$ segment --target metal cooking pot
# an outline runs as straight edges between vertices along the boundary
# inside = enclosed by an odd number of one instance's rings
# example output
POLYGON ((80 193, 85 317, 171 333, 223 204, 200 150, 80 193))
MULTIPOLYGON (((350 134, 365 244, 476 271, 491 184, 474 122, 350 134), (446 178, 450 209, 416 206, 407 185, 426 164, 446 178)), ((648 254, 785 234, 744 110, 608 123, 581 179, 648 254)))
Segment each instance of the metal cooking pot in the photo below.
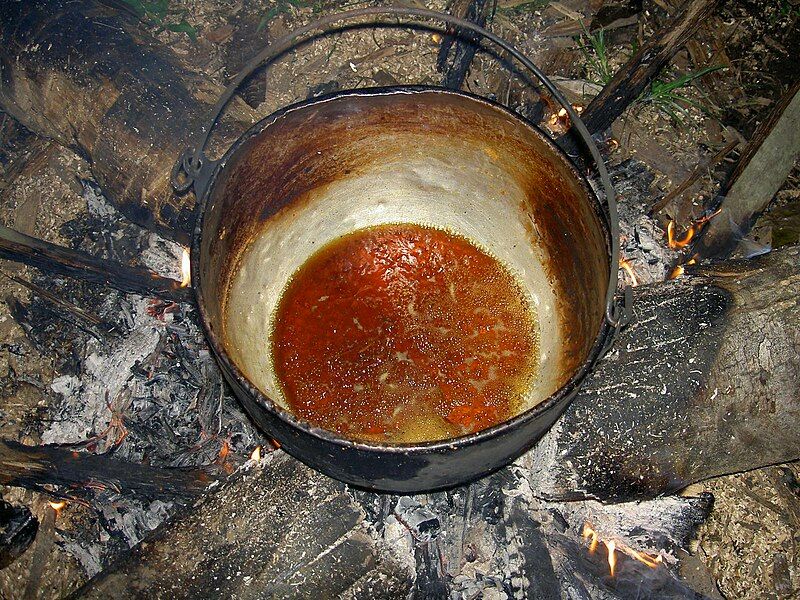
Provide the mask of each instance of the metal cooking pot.
POLYGON ((559 417, 623 321, 625 300, 617 301, 618 229, 613 192, 604 164, 583 123, 549 80, 523 55, 492 33, 461 19, 422 9, 368 8, 346 12, 317 21, 281 39, 252 60, 216 104, 210 125, 176 165, 172 182, 180 192, 193 186, 200 206, 192 247, 192 280, 207 337, 222 370, 251 417, 291 455, 333 477, 367 489, 405 493, 445 488, 471 480, 504 466, 534 444, 559 417), (424 443, 396 444, 355 441, 313 426, 293 415, 283 399, 270 358, 269 338, 277 303, 291 275, 323 244, 361 227, 400 222, 439 226, 460 234, 483 246, 513 271, 538 310, 541 346, 534 394, 518 414, 500 425, 458 438, 424 443), (212 126, 237 87, 255 68, 279 55, 304 36, 335 23, 371 15, 397 15, 439 20, 487 38, 521 61, 563 105, 596 162, 605 193, 607 213, 580 172, 542 131, 512 112, 488 100, 436 87, 398 87, 348 91, 283 108, 251 127, 219 161, 210 161, 203 153, 212 126), (233 281, 240 269, 248 269, 244 284, 233 281))

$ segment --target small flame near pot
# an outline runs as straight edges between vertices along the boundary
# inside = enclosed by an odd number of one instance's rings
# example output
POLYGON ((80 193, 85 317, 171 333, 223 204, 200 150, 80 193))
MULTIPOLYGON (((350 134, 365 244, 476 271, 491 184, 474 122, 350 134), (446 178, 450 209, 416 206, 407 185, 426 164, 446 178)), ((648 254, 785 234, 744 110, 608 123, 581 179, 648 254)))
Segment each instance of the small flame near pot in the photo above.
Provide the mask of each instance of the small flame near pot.
POLYGON ((635 287, 639 285, 639 282, 634 270, 632 263, 626 259, 622 258, 619 263, 620 267, 624 270, 628 277, 632 287, 635 287))
POLYGON ((655 568, 664 561, 661 554, 655 555, 643 552, 637 551, 620 542, 612 540, 600 540, 599 535, 589 523, 585 523, 582 532, 582 537, 586 540, 590 540, 589 545, 589 553, 593 554, 601 542, 606 546, 608 553, 608 561, 611 577, 615 575, 617 560, 616 552, 618 551, 642 563, 651 568, 655 568))
POLYGON ((190 253, 188 248, 183 248, 182 258, 181 263, 181 277, 180 287, 183 288, 188 287, 191 283, 191 268, 190 253))
POLYGON ((49 506, 55 511, 56 515, 57 516, 62 509, 67 505, 67 502, 62 500, 62 501, 57 502, 53 502, 53 501, 48 502, 49 506))

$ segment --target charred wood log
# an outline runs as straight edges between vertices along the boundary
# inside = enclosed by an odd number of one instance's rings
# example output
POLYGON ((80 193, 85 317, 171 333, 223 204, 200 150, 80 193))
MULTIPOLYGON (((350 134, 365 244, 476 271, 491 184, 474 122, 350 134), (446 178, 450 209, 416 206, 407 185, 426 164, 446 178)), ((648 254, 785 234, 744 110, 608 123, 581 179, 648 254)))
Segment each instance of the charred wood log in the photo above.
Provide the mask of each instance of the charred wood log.
POLYGON ((723 258, 730 254, 750 230, 756 218, 768 205, 785 181, 800 154, 800 78, 792 84, 757 130, 745 148, 736 167, 721 191, 716 208, 721 208, 721 213, 704 228, 693 247, 702 258, 723 258))
MULTIPOLYGON (((589 131, 594 134, 604 131, 641 95, 654 78, 694 33, 700 25, 710 17, 721 3, 721 0, 689 0, 678 14, 663 28, 651 36, 629 60, 626 64, 617 71, 612 79, 592 101, 581 116, 589 131)), ((569 132, 558 141, 567 154, 576 155, 580 149, 577 138, 569 132)))
POLYGON ((530 468, 532 489, 550 499, 596 498, 605 501, 623 501, 673 493, 691 483, 717 476, 800 459, 800 327, 800 302, 796 293, 800 282, 800 246, 781 249, 751 261, 735 261, 697 269, 694 274, 666 283, 634 288, 634 321, 615 341, 614 349, 589 377, 563 418, 520 463, 530 468))
MULTIPOLYGON (((456 28, 448 31, 441 42, 437 60, 437 69, 443 74, 442 81, 443 86, 452 89, 461 89, 478 48, 479 40, 468 32, 456 28)), ((488 16, 495 5, 495 0, 455 0, 449 8, 449 13, 476 23, 481 26, 485 25, 488 16)))
POLYGON ((363 510, 344 493, 344 485, 312 471, 281 452, 265 457, 262 467, 238 473, 221 488, 174 522, 159 529, 122 561, 89 582, 75 597, 100 598, 118 597, 141 598, 167 597, 178 598, 222 597, 251 598, 331 598, 335 597, 376 598, 403 598, 409 593, 408 574, 366 533, 363 510))
POLYGON ((190 287, 181 287, 181 282, 160 276, 146 269, 128 266, 117 262, 96 258, 86 253, 40 240, 0 225, 0 258, 23 263, 40 269, 45 272, 67 276, 112 287, 122 291, 148 296, 155 296, 166 300, 184 302, 193 300, 190 287))
MULTIPOLYGON (((91 0, 37 0, 29 2, 0 1, 0 66, 3 84, 0 88, 0 107, 33 131, 72 148, 89 159, 92 173, 110 200, 133 222, 185 243, 189 237, 194 222, 194 198, 190 195, 180 198, 173 194, 169 179, 170 169, 189 142, 189 134, 199 130, 205 123, 208 111, 222 90, 182 65, 179 58, 162 44, 142 32, 135 17, 125 11, 116 11, 91 0)), ((221 123, 220 139, 230 139, 252 120, 250 108, 238 100, 221 123)))
POLYGON ((215 478, 203 471, 171 468, 159 468, 120 461, 103 456, 85 453, 58 446, 28 446, 7 440, 0 442, 0 484, 19 487, 49 493, 48 486, 60 486, 64 488, 63 496, 85 499, 94 490, 108 490, 150 499, 170 497, 190 498, 200 495, 215 478))
POLYGON ((26 551, 33 542, 39 528, 39 523, 27 507, 18 507, 11 505, 0 497, 0 569, 4 568, 10 564, 26 551))

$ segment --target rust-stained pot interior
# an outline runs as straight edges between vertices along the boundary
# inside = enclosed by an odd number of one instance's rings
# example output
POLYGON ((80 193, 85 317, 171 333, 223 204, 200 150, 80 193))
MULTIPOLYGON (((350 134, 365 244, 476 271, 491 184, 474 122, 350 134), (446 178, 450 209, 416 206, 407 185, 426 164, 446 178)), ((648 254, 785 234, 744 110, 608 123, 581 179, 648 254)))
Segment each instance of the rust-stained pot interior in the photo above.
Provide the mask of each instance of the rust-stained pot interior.
MULTIPOLYGON (((199 290, 209 330, 239 372, 263 394, 262 402, 290 411, 272 363, 271 334, 278 304, 290 278, 319 247, 355 230, 382 224, 409 223, 440 228, 463 236, 501 262, 520 284, 538 323, 538 369, 515 412, 521 414, 542 403, 563 386, 587 360, 602 328, 609 271, 608 242, 596 199, 576 170, 544 135, 508 111, 489 102, 462 94, 428 89, 401 89, 372 92, 351 92, 281 111, 253 130, 226 159, 205 206, 199 250, 199 290)), ((430 440, 411 437, 410 443, 430 440)))

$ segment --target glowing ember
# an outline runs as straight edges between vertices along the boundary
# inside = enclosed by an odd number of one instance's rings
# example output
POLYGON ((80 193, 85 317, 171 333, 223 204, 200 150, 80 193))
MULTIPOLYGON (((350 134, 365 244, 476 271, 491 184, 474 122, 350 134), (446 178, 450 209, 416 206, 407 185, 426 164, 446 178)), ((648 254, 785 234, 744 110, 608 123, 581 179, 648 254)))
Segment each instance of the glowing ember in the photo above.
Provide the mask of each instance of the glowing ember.
POLYGON ((223 440, 218 456, 217 462, 220 464, 224 464, 225 463, 230 452, 230 446, 227 440, 223 440))
MULTIPOLYGON (((635 550, 620 542, 612 540, 601 540, 608 550, 608 562, 611 576, 615 575, 617 560, 616 552, 618 551, 634 559, 651 568, 655 568, 664 562, 661 555, 655 555, 635 550)), ((592 554, 596 549, 600 540, 596 531, 587 523, 583 526, 582 537, 586 540, 592 539, 589 546, 589 553, 592 554)))
POLYGON ((49 504, 52 509, 57 513, 67 505, 67 502, 65 501, 54 502, 50 501, 49 504))
POLYGON ((671 272, 668 277, 669 280, 675 279, 683 275, 685 271, 684 267, 681 265, 677 265, 671 272))
POLYGON ((180 285, 182 287, 188 287, 191 282, 190 255, 189 250, 184 247, 182 257, 181 271, 182 277, 180 285))
POLYGON ((682 238, 676 238, 674 231, 675 225, 674 221, 670 221, 667 228, 667 239, 669 248, 674 249, 679 249, 683 248, 689 244, 695 235, 695 226, 690 226, 682 238))
POLYGON ((616 559, 615 551, 616 547, 616 544, 613 540, 611 541, 604 542, 608 550, 608 562, 610 569, 610 573, 613 577, 615 573, 616 559))
POLYGON ((580 115, 583 112, 584 108, 583 106, 579 105, 572 105, 576 113, 580 115))
POLYGON ((636 287, 639 283, 632 265, 630 262, 623 258, 624 259, 620 259, 620 266, 625 272, 628 276, 630 280, 631 286, 636 287))
POLYGON ((261 447, 260 445, 255 448, 251 454, 250 459, 251 460, 255 462, 259 462, 261 459, 261 447))

